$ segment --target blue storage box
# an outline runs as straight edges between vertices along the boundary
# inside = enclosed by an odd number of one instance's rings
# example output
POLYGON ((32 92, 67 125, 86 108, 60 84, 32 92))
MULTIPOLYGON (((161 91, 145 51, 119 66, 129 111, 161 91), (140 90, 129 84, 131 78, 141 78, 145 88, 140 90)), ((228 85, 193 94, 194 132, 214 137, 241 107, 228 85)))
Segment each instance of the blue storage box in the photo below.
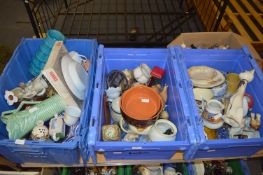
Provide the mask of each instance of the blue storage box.
MULTIPOLYGON (((183 49, 178 46, 173 48, 178 62, 178 64, 182 71, 182 77, 185 81, 184 80, 184 84, 187 96, 189 100, 189 105, 192 106, 190 109, 195 122, 196 130, 199 134, 198 138, 198 145, 193 146, 192 159, 208 158, 219 157, 247 157, 252 156, 259 151, 263 149, 263 128, 261 125, 260 132, 260 138, 242 139, 230 139, 210 140, 206 139, 204 133, 204 129, 201 116, 199 115, 197 107, 194 98, 193 89, 192 83, 189 77, 187 69, 192 66, 199 66, 203 65, 205 66, 209 66, 224 72, 232 72, 239 73, 248 70, 255 69, 254 80, 248 84, 246 90, 249 94, 253 96, 254 100, 254 106, 252 112, 263 114, 263 77, 262 72, 251 55, 246 47, 239 49, 222 50, 214 49, 183 49)), ((261 120, 262 123, 262 117, 261 120)))
POLYGON ((194 129, 190 121, 190 114, 188 110, 188 104, 185 97, 178 67, 174 67, 173 61, 175 57, 171 55, 168 49, 135 49, 113 48, 104 48, 100 45, 98 55, 93 103, 92 116, 90 124, 89 141, 90 150, 94 150, 93 158, 96 160, 96 152, 103 153, 107 160, 166 160, 171 158, 175 153, 179 152, 184 153, 184 157, 187 159, 191 151, 190 149, 190 142, 195 145, 196 139, 194 129), (147 64, 150 67, 158 66, 165 69, 165 75, 162 81, 162 84, 166 83, 168 86, 168 94, 167 109, 170 116, 170 120, 177 126, 177 136, 175 141, 169 142, 142 142, 102 141, 102 134, 101 132, 104 121, 103 104, 103 98, 106 88, 106 83, 105 81, 108 73, 113 70, 133 69, 143 63, 147 64))
MULTIPOLYGON (((70 39, 65 41, 65 45, 68 51, 76 51, 90 59, 91 63, 89 74, 89 86, 86 92, 80 119, 80 125, 76 137, 72 141, 61 143, 39 142, 38 141, 26 140, 24 144, 16 144, 14 140, 9 140, 5 126, 0 120, 0 153, 8 159, 17 163, 48 163, 71 164, 77 164, 80 160, 80 155, 79 144, 81 148, 87 148, 87 141, 83 137, 87 136, 93 93, 93 87, 95 76, 97 49, 97 44, 96 40, 76 40, 70 39)), ((5 90, 10 90, 18 86, 20 82, 26 82, 33 78, 29 71, 29 66, 36 53, 43 41, 42 39, 23 39, 14 52, 9 62, 6 66, 0 78, 0 114, 1 112, 12 109, 7 104, 4 95, 5 90)), ((81 149, 85 153, 84 158, 89 157, 89 151, 85 149, 81 149)))

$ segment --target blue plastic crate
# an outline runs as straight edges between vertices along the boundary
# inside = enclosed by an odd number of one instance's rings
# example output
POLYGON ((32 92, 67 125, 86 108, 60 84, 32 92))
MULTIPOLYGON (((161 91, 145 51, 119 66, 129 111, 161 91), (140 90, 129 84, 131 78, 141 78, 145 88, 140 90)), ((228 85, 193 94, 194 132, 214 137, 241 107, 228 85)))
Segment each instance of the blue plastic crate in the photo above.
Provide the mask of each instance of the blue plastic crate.
MULTIPOLYGON (((87 135, 93 95, 93 87, 95 78, 95 74, 97 50, 97 44, 96 40, 78 40, 70 39, 65 41, 66 48, 70 51, 74 50, 88 57, 91 61, 91 67, 89 73, 89 86, 86 92, 85 98, 83 105, 80 121, 80 128, 78 131, 77 135, 73 141, 62 143, 54 143, 42 142, 26 140, 23 145, 15 144, 15 140, 9 140, 5 126, 0 120, 0 154, 1 154, 10 160, 17 163, 48 163, 71 164, 75 164, 79 163, 80 159, 79 145, 82 147, 89 147, 83 145, 87 144, 86 139, 81 138, 87 135)), ((6 66, 0 78, 0 113, 11 109, 7 104, 4 98, 4 91, 17 87, 20 82, 26 82, 33 78, 28 69, 30 64, 43 40, 41 39, 23 39, 14 52, 10 60, 6 66)), ((85 150, 85 157, 89 157, 89 151, 85 150)))
POLYGON ((178 63, 183 72, 182 77, 185 81, 184 80, 184 84, 187 96, 189 100, 189 105, 191 105, 191 113, 195 120, 195 124, 196 130, 199 134, 198 139, 198 145, 193 146, 192 159, 204 158, 221 157, 248 157, 253 155, 259 150, 263 149, 263 140, 262 136, 263 132, 263 127, 260 128, 260 132, 261 138, 247 139, 229 139, 211 140, 207 140, 204 134, 204 130, 202 120, 195 103, 193 92, 192 88, 193 88, 191 81, 188 75, 187 69, 192 66, 204 65, 212 67, 224 72, 232 72, 239 73, 248 70, 255 69, 255 73, 254 80, 248 84, 246 91, 254 97, 254 104, 253 111, 258 113, 263 114, 263 77, 262 72, 251 55, 246 47, 239 49, 222 50, 204 49, 183 49, 178 46, 173 48, 178 61, 178 63))
POLYGON ((175 68, 173 64, 174 56, 173 58, 168 49, 140 49, 104 48, 100 45, 98 56, 93 103, 92 116, 90 124, 89 141, 90 150, 94 150, 93 158, 96 162, 96 157, 95 153, 99 152, 103 153, 107 160, 166 160, 171 158, 176 152, 183 152, 186 160, 190 151, 190 142, 195 145, 196 141, 195 133, 189 118, 190 114, 188 110, 188 104, 184 95, 182 82, 178 72, 179 68, 175 68), (103 95, 106 89, 106 85, 105 81, 108 73, 113 70, 133 69, 143 63, 145 63, 151 67, 158 66, 166 70, 166 72, 162 83, 165 83, 169 86, 168 91, 168 95, 167 108, 170 115, 170 120, 176 124, 178 130, 176 140, 171 142, 123 142, 119 141, 107 142, 102 141, 101 130, 104 122, 103 103, 103 95))

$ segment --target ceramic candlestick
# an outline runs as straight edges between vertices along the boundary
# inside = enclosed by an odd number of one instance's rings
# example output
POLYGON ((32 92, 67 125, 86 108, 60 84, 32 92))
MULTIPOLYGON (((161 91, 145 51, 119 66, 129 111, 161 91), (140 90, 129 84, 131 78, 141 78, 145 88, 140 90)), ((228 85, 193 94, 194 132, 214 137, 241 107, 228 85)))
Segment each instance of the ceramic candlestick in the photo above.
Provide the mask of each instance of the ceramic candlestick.
POLYGON ((245 93, 246 88, 248 83, 252 81, 254 77, 254 71, 256 70, 252 70, 250 71, 246 71, 239 74, 239 76, 241 80, 240 85, 238 88, 236 93, 230 98, 230 102, 228 108, 224 117, 224 121, 230 125, 234 127, 239 127, 243 128, 245 123, 243 117, 243 97, 245 93))

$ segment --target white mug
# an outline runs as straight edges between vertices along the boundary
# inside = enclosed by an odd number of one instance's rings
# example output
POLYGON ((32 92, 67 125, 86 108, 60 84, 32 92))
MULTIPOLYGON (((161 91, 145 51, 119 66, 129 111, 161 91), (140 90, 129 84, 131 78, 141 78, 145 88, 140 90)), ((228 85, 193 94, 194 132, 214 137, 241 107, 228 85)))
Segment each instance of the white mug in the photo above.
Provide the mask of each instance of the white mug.
POLYGON ((71 126, 75 124, 76 124, 80 117, 81 111, 78 107, 74 106, 67 106, 64 113, 64 121, 66 125, 71 126))
POLYGON ((177 129, 175 125, 171 122, 165 119, 161 119, 157 120, 149 132, 148 137, 153 141, 174 141, 176 137, 177 131, 177 129), (165 131, 169 129, 171 129, 173 133, 168 135, 169 134, 164 134, 165 131))
POLYGON ((148 126, 147 128, 139 129, 135 126, 128 124, 129 129, 127 130, 123 127, 124 123, 125 122, 123 118, 121 118, 119 123, 120 127, 122 130, 123 131, 127 133, 132 133, 142 135, 146 135, 148 134, 150 130, 153 125, 148 126))

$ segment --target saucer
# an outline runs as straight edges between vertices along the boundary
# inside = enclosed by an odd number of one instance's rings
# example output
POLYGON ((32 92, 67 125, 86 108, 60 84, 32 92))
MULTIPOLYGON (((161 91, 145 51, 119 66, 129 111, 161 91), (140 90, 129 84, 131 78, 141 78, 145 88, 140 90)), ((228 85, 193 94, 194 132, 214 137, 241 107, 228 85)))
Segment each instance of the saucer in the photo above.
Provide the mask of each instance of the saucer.
POLYGON ((84 99, 86 87, 88 86, 88 78, 89 80, 88 74, 84 69, 81 64, 80 64, 74 60, 68 55, 64 55, 62 58, 61 63, 62 72, 65 80, 68 86, 71 91, 78 99, 82 100, 84 99))

